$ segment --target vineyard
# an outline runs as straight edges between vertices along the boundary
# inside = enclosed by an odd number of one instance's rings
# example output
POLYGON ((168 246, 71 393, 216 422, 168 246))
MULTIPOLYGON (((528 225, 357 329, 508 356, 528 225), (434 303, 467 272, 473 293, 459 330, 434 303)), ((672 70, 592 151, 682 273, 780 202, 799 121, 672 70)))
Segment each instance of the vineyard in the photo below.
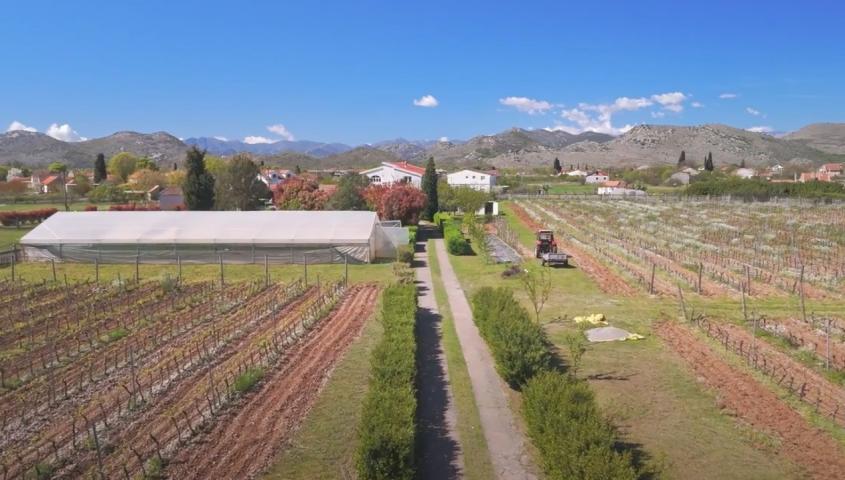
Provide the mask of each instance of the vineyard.
POLYGON ((621 201, 594 199, 576 199, 567 201, 541 200, 516 201, 513 210, 531 228, 550 227, 559 234, 562 249, 575 257, 575 261, 609 293, 631 293, 622 283, 638 285, 640 291, 657 294, 676 295, 679 288, 708 296, 732 295, 773 296, 799 295, 810 299, 842 299, 845 295, 845 211, 822 204, 747 204, 724 202, 704 202, 621 201))
POLYGON ((151 478, 168 472, 180 478, 247 478, 260 472, 284 444, 313 403, 326 376, 374 308, 379 288, 373 285, 306 285, 301 280, 286 284, 242 283, 221 287, 210 282, 185 284, 166 282, 61 285, 0 282, 0 462, 3 478, 38 478, 96 476, 102 478, 151 478), (249 440, 241 434, 249 429, 249 440))

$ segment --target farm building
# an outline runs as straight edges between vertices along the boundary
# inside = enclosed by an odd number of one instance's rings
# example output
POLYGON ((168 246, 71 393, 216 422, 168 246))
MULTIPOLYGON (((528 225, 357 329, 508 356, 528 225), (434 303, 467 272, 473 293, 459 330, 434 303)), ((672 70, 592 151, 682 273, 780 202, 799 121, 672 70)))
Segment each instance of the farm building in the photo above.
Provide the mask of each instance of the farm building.
POLYGON ((253 211, 247 212, 153 211, 105 212, 65 212, 54 214, 22 238, 20 242, 27 259, 36 261, 53 259, 61 261, 115 263, 131 263, 137 260, 142 263, 215 263, 221 260, 226 263, 263 263, 266 256, 269 263, 368 263, 380 258, 395 258, 397 245, 408 243, 408 230, 402 227, 383 225, 373 211, 253 211))

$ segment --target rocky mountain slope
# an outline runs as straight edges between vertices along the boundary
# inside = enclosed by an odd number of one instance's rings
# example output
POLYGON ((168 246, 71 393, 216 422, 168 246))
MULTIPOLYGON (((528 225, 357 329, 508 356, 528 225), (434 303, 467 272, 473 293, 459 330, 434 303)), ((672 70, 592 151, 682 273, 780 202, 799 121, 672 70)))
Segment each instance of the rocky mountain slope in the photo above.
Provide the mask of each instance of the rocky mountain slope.
POLYGON ((785 136, 785 139, 799 142, 822 151, 835 154, 845 154, 845 123, 816 123, 804 127, 785 136))
POLYGON ((259 143, 251 144, 236 140, 224 140, 212 137, 187 138, 184 143, 188 145, 195 145, 199 148, 207 150, 210 154, 230 156, 239 153, 249 153, 259 155, 273 155, 285 152, 296 152, 320 158, 351 150, 353 147, 339 143, 327 143, 303 140, 299 141, 290 141, 282 140, 271 143, 259 143))
POLYGON ((165 132, 146 134, 131 132, 118 132, 106 137, 78 142, 62 142, 42 133, 21 131, 13 131, 0 135, 0 164, 8 164, 17 163, 34 166, 45 166, 52 162, 58 161, 63 162, 72 167, 91 166, 98 153, 103 153, 107 158, 124 151, 140 156, 146 156, 161 164, 168 164, 182 161, 188 147, 177 138, 165 132))

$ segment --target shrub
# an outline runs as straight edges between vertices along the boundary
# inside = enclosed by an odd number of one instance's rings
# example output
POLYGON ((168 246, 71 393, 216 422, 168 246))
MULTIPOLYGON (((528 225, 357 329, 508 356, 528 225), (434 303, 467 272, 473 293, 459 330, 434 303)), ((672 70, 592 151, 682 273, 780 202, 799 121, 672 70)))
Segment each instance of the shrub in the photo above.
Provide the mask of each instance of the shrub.
POLYGON ((481 334, 489 345, 496 363, 497 369, 504 380, 515 389, 519 389, 529 379, 535 375, 550 368, 552 359, 544 332, 541 326, 531 321, 529 314, 515 299, 510 289, 485 287, 478 291, 472 298, 474 318, 481 334))
POLYGON ((245 393, 252 389, 264 375, 264 370, 259 367, 249 367, 235 379, 233 387, 236 393, 245 393))
POLYGON ((414 244, 416 243, 417 233, 418 227, 414 225, 408 227, 409 231, 409 244, 413 245, 414 244))
POLYGON ((408 265, 412 264, 414 256, 414 251, 412 245, 400 245, 397 249, 397 261, 408 265))
POLYGON ((529 435, 538 449, 547 478, 554 479, 582 478, 587 479, 637 479, 638 475, 629 454, 616 451, 613 430, 601 417, 591 390, 586 382, 555 372, 548 371, 538 374, 527 382, 523 390, 523 410, 529 435))
POLYGON ((57 209, 53 208, 47 208, 25 211, 10 211, 0 212, 0 224, 7 226, 15 226, 39 223, 48 218, 57 212, 57 209))
POLYGON ((414 459, 416 404, 415 382, 416 376, 416 346, 415 329, 416 307, 416 290, 414 284, 396 284, 385 289, 382 299, 381 321, 384 328, 384 336, 371 354, 371 378, 368 393, 365 399, 359 432, 360 442, 357 453, 356 464, 359 478, 364 480, 375 479, 413 479, 415 470, 414 459))
POLYGON ((458 225, 454 219, 450 219, 442 224, 444 238, 446 242, 447 250, 454 255, 467 255, 472 254, 472 250, 469 244, 464 237, 458 225))

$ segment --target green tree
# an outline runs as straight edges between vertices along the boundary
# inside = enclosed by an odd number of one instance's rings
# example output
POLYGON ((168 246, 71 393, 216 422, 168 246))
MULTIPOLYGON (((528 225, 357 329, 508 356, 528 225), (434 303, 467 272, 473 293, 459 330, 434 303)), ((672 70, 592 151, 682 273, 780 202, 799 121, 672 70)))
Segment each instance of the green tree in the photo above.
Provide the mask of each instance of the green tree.
POLYGON ((99 184, 107 179, 107 170, 106 166, 105 157, 103 153, 99 153, 96 158, 94 166, 94 183, 99 184))
POLYGON ((76 194, 84 196, 90 191, 92 187, 89 179, 86 175, 82 174, 76 174, 73 180, 75 185, 71 188, 76 194))
POLYGON ((705 170, 711 173, 714 169, 713 159, 712 156, 712 152, 708 152, 708 154, 705 159, 704 166, 705 170))
POLYGON ((427 198, 427 204, 422 216, 425 220, 432 220, 435 213, 439 210, 438 191, 438 178, 435 165, 434 158, 430 157, 426 165, 425 172, 421 181, 421 187, 427 198))
POLYGON ((220 157, 211 155, 205 155, 204 162, 206 171, 216 178, 221 174, 228 168, 228 164, 226 160, 220 157))
POLYGON ((52 173, 63 174, 67 172, 67 166, 61 162, 53 162, 49 164, 48 170, 52 173))
POLYGON ((294 173, 297 175, 299 175, 303 172, 302 171, 299 165, 295 165, 294 173))
POLYGON ((685 166, 686 162, 685 150, 682 150, 679 157, 677 165, 680 167, 685 166))
POLYGON ((558 158, 556 157, 554 160, 553 164, 553 168, 556 173, 558 173, 558 174, 562 172, 562 166, 558 158))
POLYGON ((270 192, 264 183, 258 179, 259 167, 246 155, 238 154, 227 163, 214 176, 216 210, 254 210, 262 206, 264 200, 270 198, 270 192))
POLYGON ((7 181, 8 175, 8 168, 4 167, 5 166, 0 166, 0 181, 7 181))
POLYGON ((135 169, 138 170, 144 169, 154 171, 158 171, 159 169, 158 165, 151 159, 147 157, 142 157, 136 161, 135 169))
POLYGON ((743 158, 740 163, 740 168, 746 168, 746 162, 744 158, 743 158))
POLYGON ((126 183, 130 175, 135 171, 138 160, 135 156, 127 152, 121 152, 111 158, 108 163, 108 171, 119 178, 122 183, 126 183))
POLYGON ((190 210, 209 210, 213 208, 215 195, 214 188, 215 183, 214 178, 210 173, 206 171, 204 161, 205 153, 194 146, 186 153, 185 168, 186 166, 186 176, 183 185, 183 195, 186 207, 190 210))
POLYGON ((327 208, 333 210, 366 210, 367 206, 366 202, 361 192, 368 186, 368 179, 364 176, 354 172, 350 172, 343 176, 340 180, 336 191, 329 200, 327 208))

